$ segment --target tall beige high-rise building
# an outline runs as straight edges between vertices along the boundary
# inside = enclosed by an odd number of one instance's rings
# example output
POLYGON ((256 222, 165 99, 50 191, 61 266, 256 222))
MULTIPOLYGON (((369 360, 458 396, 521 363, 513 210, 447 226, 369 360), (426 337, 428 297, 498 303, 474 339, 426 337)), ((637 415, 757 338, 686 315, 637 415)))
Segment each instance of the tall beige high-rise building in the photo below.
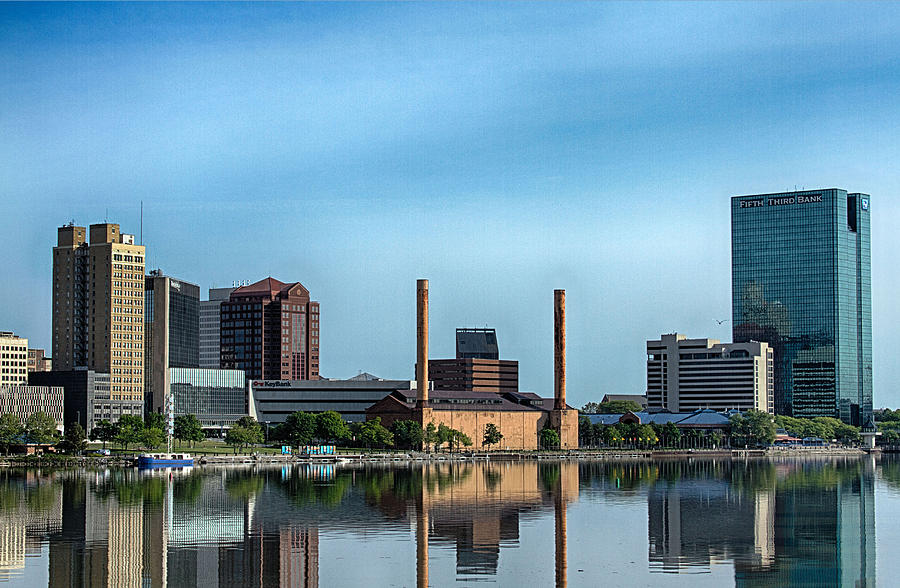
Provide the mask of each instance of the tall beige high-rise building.
POLYGON ((110 375, 110 400, 133 403, 131 414, 143 413, 144 293, 145 247, 135 244, 133 235, 121 233, 118 223, 91 224, 88 242, 85 228, 69 224, 58 229, 58 245, 53 249, 52 344, 55 371, 85 368, 110 375))

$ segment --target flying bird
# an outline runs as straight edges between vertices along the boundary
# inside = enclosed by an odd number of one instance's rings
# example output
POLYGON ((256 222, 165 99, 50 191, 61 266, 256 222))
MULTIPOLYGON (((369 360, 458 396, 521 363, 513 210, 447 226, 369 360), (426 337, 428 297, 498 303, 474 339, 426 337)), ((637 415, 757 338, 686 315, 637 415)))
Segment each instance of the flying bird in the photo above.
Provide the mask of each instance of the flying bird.
POLYGON ((719 325, 723 324, 723 323, 728 321, 730 319, 724 319, 720 320, 718 319, 714 319, 717 324, 719 325))

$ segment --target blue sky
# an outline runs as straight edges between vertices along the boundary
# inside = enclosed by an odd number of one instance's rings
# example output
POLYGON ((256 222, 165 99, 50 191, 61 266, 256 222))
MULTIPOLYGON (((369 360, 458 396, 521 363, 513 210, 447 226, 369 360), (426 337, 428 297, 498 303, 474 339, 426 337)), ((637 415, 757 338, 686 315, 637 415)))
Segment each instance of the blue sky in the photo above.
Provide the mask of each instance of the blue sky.
POLYGON ((729 196, 798 188, 838 187, 872 194, 875 404, 900 406, 900 367, 888 344, 900 317, 894 295, 900 285, 890 259, 896 254, 900 147, 900 7, 892 3, 628 3, 374 4, 1 4, 0 24, 0 330, 12 330, 50 348, 50 255, 58 226, 71 219, 83 225, 108 219, 137 234, 142 200, 149 265, 206 288, 266 277, 302 282, 322 304, 322 373, 345 378, 364 370, 389 378, 413 378, 415 279, 431 279, 431 356, 451 357, 456 326, 495 326, 503 357, 520 360, 521 386, 545 395, 552 393, 552 289, 568 289, 569 401, 577 406, 608 393, 641 393, 645 388, 644 341, 666 331, 730 340, 730 302, 729 196))

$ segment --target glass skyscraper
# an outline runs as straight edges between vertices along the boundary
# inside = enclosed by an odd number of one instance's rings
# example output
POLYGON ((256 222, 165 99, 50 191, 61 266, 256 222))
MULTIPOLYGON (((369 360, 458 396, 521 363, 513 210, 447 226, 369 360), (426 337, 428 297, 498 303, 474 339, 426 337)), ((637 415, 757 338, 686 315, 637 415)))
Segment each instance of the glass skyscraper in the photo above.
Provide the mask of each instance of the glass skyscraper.
POLYGON ((199 344, 200 288, 196 285, 164 275, 157 269, 145 277, 144 306, 144 320, 145 344, 144 348, 145 412, 161 412, 165 406, 165 398, 168 388, 168 368, 197 368, 199 364, 199 344))
POLYGON ((799 417, 834 416, 853 425, 863 425, 872 415, 871 283, 870 276, 870 196, 837 189, 733 197, 731 201, 733 341, 763 340, 773 346, 775 357, 775 413, 799 417))

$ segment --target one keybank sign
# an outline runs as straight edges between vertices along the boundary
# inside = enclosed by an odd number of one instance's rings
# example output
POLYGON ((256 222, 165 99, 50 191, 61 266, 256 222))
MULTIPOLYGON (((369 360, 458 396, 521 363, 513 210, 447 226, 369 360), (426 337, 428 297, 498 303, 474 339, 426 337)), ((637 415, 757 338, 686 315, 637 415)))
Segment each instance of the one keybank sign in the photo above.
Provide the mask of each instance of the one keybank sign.
POLYGON ((775 206, 800 204, 819 203, 823 202, 823 195, 819 194, 815 195, 801 195, 785 197, 778 197, 758 198, 740 201, 740 208, 752 208, 766 206, 775 206))

